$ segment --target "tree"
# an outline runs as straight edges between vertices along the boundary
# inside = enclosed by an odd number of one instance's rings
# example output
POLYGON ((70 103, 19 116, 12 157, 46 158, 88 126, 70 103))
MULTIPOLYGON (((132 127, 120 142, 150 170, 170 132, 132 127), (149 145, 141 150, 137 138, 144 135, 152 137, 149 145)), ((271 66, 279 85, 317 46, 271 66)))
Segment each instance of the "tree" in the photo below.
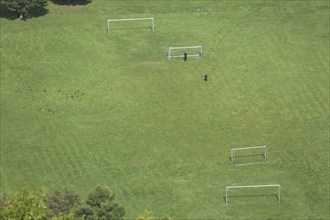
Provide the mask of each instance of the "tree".
POLYGON ((81 218, 76 218, 73 213, 69 213, 71 214, 61 214, 53 217, 49 220, 84 220, 81 218))
POLYGON ((59 216, 64 215, 68 215, 71 211, 72 210, 80 205, 80 200, 79 196, 75 192, 67 190, 62 191, 64 192, 56 191, 53 193, 48 195, 45 202, 46 205, 49 209, 47 217, 59 216))
POLYGON ((4 194, 4 195, 0 197, 0 210, 1 210, 7 205, 8 201, 8 195, 4 194))
POLYGON ((85 205, 81 207, 75 211, 75 216, 82 217, 84 218, 82 219, 88 220, 92 220, 97 219, 96 215, 94 211, 90 206, 85 205))
MULTIPOLYGON (((148 210, 144 210, 144 212, 139 215, 136 220, 155 220, 155 218, 152 213, 152 212, 148 210)), ((174 219, 169 216, 165 216, 165 217, 160 220, 172 220, 174 219)))
POLYGON ((155 220, 155 219, 151 211, 147 210, 143 210, 145 211, 139 215, 136 220, 155 220))
POLYGON ((45 195, 46 194, 44 190, 42 190, 36 194, 34 194, 26 189, 23 189, 18 192, 12 197, 9 197, 7 203, 4 208, 0 210, 0 219, 27 219, 42 220, 46 218, 46 214, 47 208, 44 203, 45 195))
POLYGON ((169 216, 165 216, 165 217, 161 219, 163 220, 173 220, 173 218, 169 216))
POLYGON ((97 186, 92 192, 88 194, 86 202, 87 206, 84 206, 78 209, 75 213, 77 217, 83 216, 87 220, 92 219, 113 220, 117 220, 122 219, 126 215, 124 208, 115 201, 115 195, 108 187, 102 186, 97 186))
POLYGON ((27 17, 29 13, 36 12, 45 11, 45 7, 47 4, 47 0, 0 0, 0 4, 1 8, 11 12, 16 13, 19 18, 22 19, 27 17))

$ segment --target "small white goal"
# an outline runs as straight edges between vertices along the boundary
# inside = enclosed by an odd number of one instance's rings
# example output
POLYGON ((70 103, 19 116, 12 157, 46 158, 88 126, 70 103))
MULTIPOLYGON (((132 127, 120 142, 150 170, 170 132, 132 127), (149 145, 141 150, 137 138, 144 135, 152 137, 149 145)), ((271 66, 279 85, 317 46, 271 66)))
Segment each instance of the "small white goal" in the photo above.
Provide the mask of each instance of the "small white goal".
POLYGON ((184 57, 184 53, 187 53, 187 57, 197 57, 202 58, 203 53, 202 50, 202 46, 200 45, 196 46, 192 46, 174 47, 169 47, 168 52, 168 60, 170 60, 173 58, 182 58, 184 57))
POLYGON ((109 36, 110 34, 110 26, 112 22, 134 21, 151 21, 151 26, 150 26, 153 32, 154 32, 154 18, 127 18, 125 19, 108 19, 107 22, 107 31, 109 36))
POLYGON ((270 184, 266 185, 257 185, 241 186, 225 186, 225 203, 228 203, 228 190, 231 189, 254 188, 258 188, 273 187, 277 188, 277 192, 276 194, 277 200, 280 204, 281 199, 280 198, 281 188, 280 184, 270 184))
POLYGON ((251 146, 253 147, 249 147, 235 148, 231 149, 231 157, 230 157, 232 164, 234 164, 238 166, 243 165, 247 165, 263 163, 267 163, 268 161, 268 147, 266 146, 251 146), (237 163, 237 158, 238 158, 242 159, 238 162, 237 163), (243 152, 239 154, 238 152, 243 152))

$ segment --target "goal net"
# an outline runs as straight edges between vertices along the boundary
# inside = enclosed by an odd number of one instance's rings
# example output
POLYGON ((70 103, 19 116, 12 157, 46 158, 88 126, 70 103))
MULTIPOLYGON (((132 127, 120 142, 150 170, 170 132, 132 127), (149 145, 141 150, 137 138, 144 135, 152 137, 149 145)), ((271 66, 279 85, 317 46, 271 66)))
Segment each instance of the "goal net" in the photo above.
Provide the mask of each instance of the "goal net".
MULTIPOLYGON (((132 26, 119 26, 119 28, 117 26, 117 29, 124 29, 127 28, 127 29, 132 28, 147 28, 145 27, 151 28, 154 33, 154 18, 128 18, 126 19, 108 19, 107 22, 107 29, 108 35, 110 35, 110 31, 113 23, 118 22, 128 22, 133 23, 132 26), (148 22, 148 26, 146 26, 143 24, 145 26, 139 26, 134 23, 134 21, 146 21, 148 22)), ((115 27, 114 29, 116 29, 115 27)))
POLYGON ((281 198, 280 199, 281 188, 280 184, 270 184, 268 185, 259 185, 239 186, 225 186, 225 203, 228 203, 229 199, 227 198, 232 197, 237 197, 235 198, 242 197, 247 197, 266 196, 276 196, 278 202, 280 202, 281 198), (230 197, 228 191, 231 189, 241 189, 239 193, 240 194, 234 193, 232 193, 230 197), (259 188, 257 192, 256 189, 256 188, 259 188), (269 188, 273 188, 274 189, 269 189, 269 188))
POLYGON ((231 149, 231 162, 236 165, 246 165, 253 164, 264 163, 268 162, 268 147, 266 146, 252 146, 254 147, 249 147, 235 148, 231 149))
POLYGON ((184 58, 184 54, 187 53, 187 57, 197 57, 202 58, 202 46, 198 45, 200 46, 195 46, 177 47, 169 47, 168 52, 168 60, 172 60, 172 58, 184 58))

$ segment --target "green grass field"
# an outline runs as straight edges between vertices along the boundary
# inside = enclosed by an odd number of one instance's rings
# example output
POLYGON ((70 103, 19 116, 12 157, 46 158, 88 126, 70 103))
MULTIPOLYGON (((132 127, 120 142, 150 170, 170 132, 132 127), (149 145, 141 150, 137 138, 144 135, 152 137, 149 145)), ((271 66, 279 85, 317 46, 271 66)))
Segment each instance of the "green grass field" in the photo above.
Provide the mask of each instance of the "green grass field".
POLYGON ((329 5, 329 1, 161 1, 116 1, 95 0, 83 6, 59 6, 48 3, 49 14, 25 21, 1 19, 1 192, 14 192, 25 186, 33 190, 45 186, 51 191, 66 188, 76 191, 83 197, 97 184, 110 186, 126 209, 128 219, 134 218, 145 209, 150 209, 157 218, 167 215, 180 219, 329 219, 329 5), (269 145, 269 163, 249 166, 233 166, 229 160, 231 147, 269 145), (185 63, 181 59, 167 60, 168 46, 186 46, 203 44, 203 59, 190 58, 185 63), (275 190, 232 190, 228 205, 224 203, 225 185, 278 184, 282 184, 281 203, 276 202, 275 190), (115 23, 109 37, 106 31, 108 18, 130 18, 135 17, 155 17, 155 33, 150 30, 148 22, 115 23), (210 76, 207 83, 202 80, 205 73, 210 76))

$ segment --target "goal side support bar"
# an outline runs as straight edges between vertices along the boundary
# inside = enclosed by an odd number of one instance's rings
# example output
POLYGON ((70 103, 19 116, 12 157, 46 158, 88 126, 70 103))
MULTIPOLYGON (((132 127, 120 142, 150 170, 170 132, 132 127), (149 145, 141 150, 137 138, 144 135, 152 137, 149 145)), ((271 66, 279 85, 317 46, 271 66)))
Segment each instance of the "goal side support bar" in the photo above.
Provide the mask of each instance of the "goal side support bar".
POLYGON ((239 150, 244 150, 255 149, 259 149, 264 148, 264 160, 267 161, 268 159, 268 147, 266 146, 254 146, 252 147, 247 147, 239 148, 235 148, 231 149, 231 160, 234 165, 235 161, 235 152, 239 150))
POLYGON ((129 18, 127 19, 108 19, 107 21, 107 25, 108 35, 110 35, 110 24, 111 22, 124 21, 132 21, 147 20, 151 20, 152 23, 151 27, 153 32, 154 32, 154 18, 129 18))
POLYGON ((228 201, 228 189, 247 188, 254 188, 271 187, 278 187, 277 198, 277 199, 280 204, 280 192, 281 188, 280 184, 271 184, 269 185, 258 185, 242 186, 225 186, 225 203, 229 202, 228 201))

